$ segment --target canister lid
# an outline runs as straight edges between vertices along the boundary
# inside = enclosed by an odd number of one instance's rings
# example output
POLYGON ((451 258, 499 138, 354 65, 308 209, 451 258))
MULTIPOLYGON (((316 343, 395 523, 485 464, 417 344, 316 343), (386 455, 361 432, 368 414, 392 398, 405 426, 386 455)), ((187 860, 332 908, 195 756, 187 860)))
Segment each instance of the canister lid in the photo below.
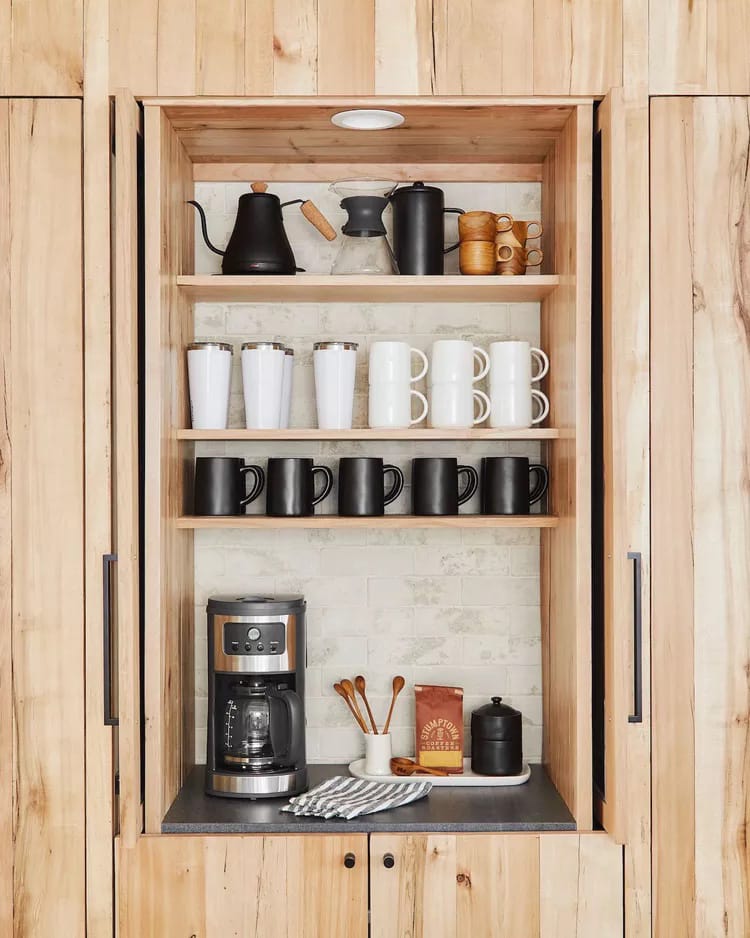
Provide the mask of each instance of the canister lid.
POLYGON ((503 704, 501 696, 491 697, 491 703, 481 706, 472 712, 471 723, 472 736, 488 739, 501 739, 515 738, 521 731, 522 713, 508 704, 503 704))
POLYGON ((242 344, 242 349, 272 349, 285 351, 286 347, 282 343, 271 341, 251 341, 242 344))
POLYGON ((200 350, 212 348, 216 348, 225 351, 232 352, 233 348, 231 344, 215 341, 201 341, 192 343, 187 346, 187 350, 200 350))
POLYGON ((299 612, 304 609, 306 605, 304 597, 299 594, 283 594, 269 595, 260 593, 256 594, 249 593, 245 595, 226 595, 210 597, 207 604, 207 613, 241 617, 246 616, 267 616, 281 615, 293 612, 299 612))
POLYGON ((359 346, 358 343, 343 341, 326 341, 322 342, 316 342, 314 345, 314 350, 336 349, 353 350, 357 350, 359 346))

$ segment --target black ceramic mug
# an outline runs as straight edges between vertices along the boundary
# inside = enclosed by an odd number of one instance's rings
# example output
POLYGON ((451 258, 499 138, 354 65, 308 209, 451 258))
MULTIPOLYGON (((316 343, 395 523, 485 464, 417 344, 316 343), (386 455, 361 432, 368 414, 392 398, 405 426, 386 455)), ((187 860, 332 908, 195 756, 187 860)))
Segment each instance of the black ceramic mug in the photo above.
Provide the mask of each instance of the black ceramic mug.
POLYGON ((414 514, 424 516, 457 515, 459 506, 469 500, 476 492, 478 485, 478 474, 472 466, 459 465, 457 459, 452 457, 424 457, 412 459, 412 497, 414 514), (459 495, 459 478, 462 474, 468 478, 463 491, 459 495))
POLYGON ((194 492, 194 513, 199 516, 226 516, 243 514, 245 506, 254 500, 261 494, 265 481, 263 469, 255 465, 245 465, 244 460, 238 457, 196 457, 194 492), (250 493, 246 494, 245 476, 248 472, 254 476, 254 484, 250 493))
POLYGON ((404 480, 402 471, 394 465, 385 464, 380 457, 346 457, 339 460, 338 491, 338 511, 340 516, 363 517, 384 515, 384 508, 398 497, 403 490, 404 480), (390 473, 393 477, 393 482, 389 491, 385 493, 385 479, 390 473))
POLYGON ((332 470, 324 466, 316 466, 311 458, 283 457, 281 458, 269 458, 267 469, 267 515, 279 517, 300 517, 313 515, 315 506, 329 495, 333 482, 332 470), (324 476, 323 488, 319 494, 315 495, 315 473, 324 476))
POLYGON ((530 506, 541 500, 548 488, 548 470, 544 466, 530 463, 527 457, 515 456, 483 458, 481 467, 482 483, 481 501, 483 514, 492 515, 524 515, 530 513, 530 506), (536 482, 532 489, 532 475, 536 475, 536 482))

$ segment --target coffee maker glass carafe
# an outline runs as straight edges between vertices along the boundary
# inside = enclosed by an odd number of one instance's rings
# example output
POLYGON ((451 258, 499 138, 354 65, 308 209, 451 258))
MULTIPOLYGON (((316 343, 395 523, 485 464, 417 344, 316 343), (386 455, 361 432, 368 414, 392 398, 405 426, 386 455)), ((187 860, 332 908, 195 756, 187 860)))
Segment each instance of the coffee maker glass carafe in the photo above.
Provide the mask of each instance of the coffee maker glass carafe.
POLYGON ((261 679, 233 684, 224 711, 223 744, 223 760, 226 766, 235 770, 258 771, 273 767, 280 769, 294 765, 301 755, 295 752, 295 742, 299 737, 303 716, 301 703, 297 694, 287 687, 265 682, 261 679))

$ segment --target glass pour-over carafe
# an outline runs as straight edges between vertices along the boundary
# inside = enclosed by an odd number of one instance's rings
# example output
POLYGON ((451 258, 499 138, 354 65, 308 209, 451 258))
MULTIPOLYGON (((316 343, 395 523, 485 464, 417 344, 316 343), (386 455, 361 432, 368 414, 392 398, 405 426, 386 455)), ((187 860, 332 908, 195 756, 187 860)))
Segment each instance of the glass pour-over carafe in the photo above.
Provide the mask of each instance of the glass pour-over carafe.
POLYGON ((397 274, 398 270, 394 256, 386 236, 386 229, 381 215, 389 203, 389 195, 396 185, 391 182, 378 182, 370 180, 349 180, 332 184, 330 189, 342 197, 341 206, 347 213, 347 219, 342 229, 343 239, 331 272, 335 275, 348 274, 381 275, 397 274))

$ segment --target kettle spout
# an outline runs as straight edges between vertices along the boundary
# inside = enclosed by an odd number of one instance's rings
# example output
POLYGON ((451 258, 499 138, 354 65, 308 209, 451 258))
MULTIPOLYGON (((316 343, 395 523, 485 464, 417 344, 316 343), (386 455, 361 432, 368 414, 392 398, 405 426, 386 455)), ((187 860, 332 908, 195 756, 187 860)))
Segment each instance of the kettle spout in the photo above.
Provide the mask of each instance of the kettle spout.
POLYGON ((224 256, 225 252, 215 247, 210 241, 207 230, 206 215, 201 205, 196 201, 192 200, 188 200, 187 203, 195 207, 199 213, 203 238, 208 248, 217 255, 224 256))

